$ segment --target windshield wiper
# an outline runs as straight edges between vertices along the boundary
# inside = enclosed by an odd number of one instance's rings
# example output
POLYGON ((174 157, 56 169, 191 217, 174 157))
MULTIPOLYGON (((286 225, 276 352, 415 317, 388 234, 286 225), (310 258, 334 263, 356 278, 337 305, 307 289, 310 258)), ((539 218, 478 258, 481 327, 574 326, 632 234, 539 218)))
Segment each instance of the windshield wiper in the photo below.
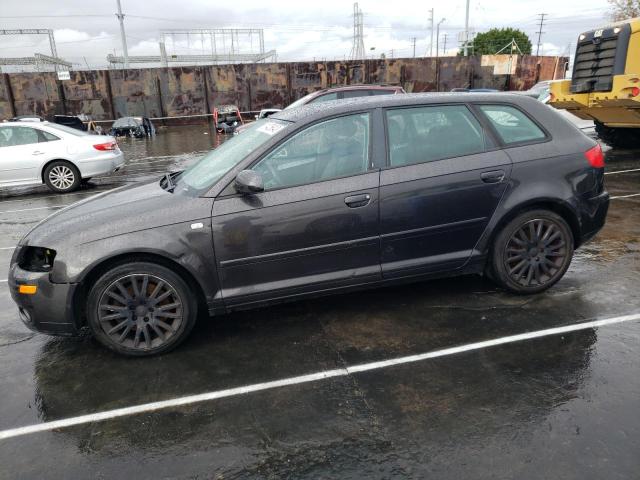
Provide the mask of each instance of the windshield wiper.
POLYGON ((165 184, 166 188, 164 187, 167 191, 171 192, 175 189, 175 185, 173 182, 172 174, 173 176, 174 172, 167 172, 161 181, 161 187, 162 185, 162 181, 165 181, 165 184))

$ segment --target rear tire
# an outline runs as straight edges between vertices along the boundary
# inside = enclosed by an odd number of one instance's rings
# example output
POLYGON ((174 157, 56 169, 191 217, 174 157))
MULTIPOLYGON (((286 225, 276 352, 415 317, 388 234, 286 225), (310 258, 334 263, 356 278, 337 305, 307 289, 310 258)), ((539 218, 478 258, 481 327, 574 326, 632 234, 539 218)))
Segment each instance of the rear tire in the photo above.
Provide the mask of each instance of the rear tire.
POLYGON ((491 262, 492 278, 505 289, 518 294, 530 294, 542 292, 552 286, 564 276, 571 262, 574 249, 574 241, 572 232, 566 221, 556 213, 546 210, 531 210, 520 214, 506 225, 497 236, 492 247, 491 262))
POLYGON ((89 292, 87 299, 87 312, 88 324, 95 338, 103 345, 120 354, 131 356, 150 356, 170 351, 187 338, 195 323, 197 316, 197 302, 192 290, 181 276, 166 267, 151 262, 132 262, 115 267, 103 274, 95 283, 89 292))
POLYGON ((611 147, 629 149, 640 148, 640 128, 615 128, 606 126, 599 122, 595 122, 595 129, 597 134, 600 139, 611 147))
POLYGON ((45 169, 43 176, 44 181, 49 189, 57 193, 67 193, 75 190, 81 185, 81 178, 80 173, 76 167, 71 163, 66 161, 59 160, 49 163, 45 169))

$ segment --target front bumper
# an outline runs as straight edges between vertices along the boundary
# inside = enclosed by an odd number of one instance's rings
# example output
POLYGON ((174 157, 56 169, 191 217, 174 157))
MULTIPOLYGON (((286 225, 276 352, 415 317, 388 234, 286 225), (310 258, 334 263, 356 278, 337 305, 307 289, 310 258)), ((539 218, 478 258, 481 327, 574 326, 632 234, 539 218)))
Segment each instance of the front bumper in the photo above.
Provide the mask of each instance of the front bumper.
POLYGON ((72 336, 79 334, 79 327, 76 323, 74 316, 73 297, 78 284, 58 284, 50 281, 49 273, 41 272, 31 272, 23 270, 15 262, 10 269, 8 282, 11 295, 18 307, 20 319, 30 330, 55 335, 72 336), (19 284, 37 285, 37 292, 33 296, 18 293, 19 284))
POLYGON ((582 210, 582 223, 580 245, 588 241, 592 238, 602 229, 605 224, 607 214, 609 206, 609 193, 605 191, 594 197, 585 200, 582 210))

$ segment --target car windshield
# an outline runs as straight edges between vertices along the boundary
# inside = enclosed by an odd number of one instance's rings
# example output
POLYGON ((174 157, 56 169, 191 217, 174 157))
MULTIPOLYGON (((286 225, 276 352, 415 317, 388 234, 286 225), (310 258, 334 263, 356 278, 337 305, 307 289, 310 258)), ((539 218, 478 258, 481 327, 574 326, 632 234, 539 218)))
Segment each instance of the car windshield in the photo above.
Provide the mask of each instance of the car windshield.
POLYGON ((132 117, 125 117, 118 119, 113 123, 112 128, 118 128, 134 126, 138 126, 142 124, 142 120, 132 117))
POLYGON ((314 96, 315 92, 313 92, 299 99, 288 106, 284 109, 290 109, 298 107, 304 105, 309 102, 310 98, 314 96))
POLYGON ((60 131, 76 136, 84 136, 91 135, 91 133, 63 125, 50 123, 46 126, 52 129, 60 131))
POLYGON ((245 158, 252 152, 268 141, 276 134, 291 123, 272 119, 266 119, 257 121, 239 135, 234 136, 207 154, 181 174, 176 183, 176 192, 184 191, 199 194, 209 189, 231 169, 245 158))

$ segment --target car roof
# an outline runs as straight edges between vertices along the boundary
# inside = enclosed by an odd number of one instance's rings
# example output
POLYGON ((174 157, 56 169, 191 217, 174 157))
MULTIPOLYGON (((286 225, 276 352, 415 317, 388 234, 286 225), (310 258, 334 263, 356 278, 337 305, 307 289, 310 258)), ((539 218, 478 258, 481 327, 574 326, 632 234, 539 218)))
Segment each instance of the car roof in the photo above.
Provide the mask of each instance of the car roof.
POLYGON ((364 97, 307 104, 296 108, 283 110, 270 116, 269 118, 293 122, 306 121, 346 113, 379 107, 402 107, 406 106, 450 103, 491 102, 508 103, 526 106, 530 102, 539 103, 535 99, 524 96, 504 92, 490 93, 483 93, 479 92, 474 94, 453 92, 455 93, 417 93, 398 95, 387 95, 364 97))
POLYGON ((5 127, 20 126, 29 127, 33 128, 35 126, 50 126, 52 122, 44 121, 8 121, 0 123, 0 127, 5 126, 5 127))
POLYGON ((374 85, 362 84, 356 85, 348 85, 323 89, 317 91, 311 92, 318 95, 330 92, 348 91, 359 90, 399 90, 403 88, 401 86, 391 85, 382 85, 378 84, 374 85))

